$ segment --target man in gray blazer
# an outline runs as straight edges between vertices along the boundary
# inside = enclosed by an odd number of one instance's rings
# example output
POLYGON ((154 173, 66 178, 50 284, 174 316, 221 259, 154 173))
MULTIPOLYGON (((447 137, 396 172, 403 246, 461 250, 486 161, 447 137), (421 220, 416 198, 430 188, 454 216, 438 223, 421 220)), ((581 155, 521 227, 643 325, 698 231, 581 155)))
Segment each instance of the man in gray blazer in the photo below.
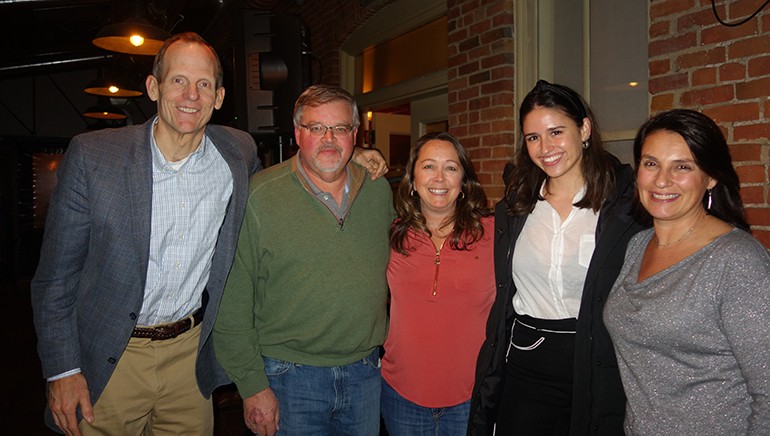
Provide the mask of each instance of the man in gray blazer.
POLYGON ((212 47, 196 34, 184 33, 169 39, 156 57, 154 68, 146 83, 149 97, 157 102, 158 116, 142 125, 76 135, 58 169, 58 185, 51 199, 39 266, 31 286, 34 317, 43 372, 49 383, 47 421, 69 434, 141 434, 146 426, 158 434, 209 434, 213 432, 212 390, 230 381, 215 360, 211 340, 211 332, 233 256, 246 202, 248 177, 261 168, 254 140, 247 133, 221 126, 207 125, 215 108, 220 109, 224 96, 221 65, 212 47))

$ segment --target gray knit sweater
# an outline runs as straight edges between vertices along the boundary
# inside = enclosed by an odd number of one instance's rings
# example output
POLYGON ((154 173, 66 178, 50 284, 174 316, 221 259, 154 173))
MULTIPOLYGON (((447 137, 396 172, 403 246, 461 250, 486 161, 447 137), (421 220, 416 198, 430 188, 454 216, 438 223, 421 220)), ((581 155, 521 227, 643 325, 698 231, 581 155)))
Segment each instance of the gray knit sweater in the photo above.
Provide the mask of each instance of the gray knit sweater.
POLYGON ((638 283, 638 275, 643 253, 653 235, 652 229, 636 234, 629 244, 624 265, 605 305, 604 319, 615 346, 620 371, 627 398, 625 430, 630 435, 770 435, 770 299, 770 256, 765 248, 746 232, 734 229, 677 264, 638 283))

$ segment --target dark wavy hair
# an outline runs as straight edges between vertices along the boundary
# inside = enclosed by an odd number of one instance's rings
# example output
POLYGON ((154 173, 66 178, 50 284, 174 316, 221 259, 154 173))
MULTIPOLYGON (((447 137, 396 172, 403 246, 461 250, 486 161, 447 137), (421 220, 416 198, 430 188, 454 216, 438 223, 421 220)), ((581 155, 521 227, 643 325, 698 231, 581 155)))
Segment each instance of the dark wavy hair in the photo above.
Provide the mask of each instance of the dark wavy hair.
POLYGON ((588 147, 583 149, 581 168, 586 184, 585 196, 574 205, 580 208, 590 208, 597 212, 614 187, 614 177, 611 158, 603 147, 598 124, 590 108, 580 95, 569 87, 557 84, 552 84, 544 80, 540 80, 524 99, 519 110, 519 126, 521 134, 518 143, 518 148, 513 159, 514 167, 506 182, 505 196, 508 206, 508 213, 515 216, 525 215, 532 212, 537 202, 544 199, 540 194, 540 188, 547 177, 546 173, 531 160, 523 136, 524 119, 535 109, 542 108, 558 110, 574 121, 578 128, 582 127, 586 117, 591 124, 591 134, 588 140, 588 147))
POLYGON ((395 200, 395 207, 398 217, 391 229, 390 242, 391 248, 402 254, 407 254, 415 249, 407 245, 407 237, 409 229, 431 235, 421 210, 420 198, 410 195, 413 189, 415 165, 420 151, 425 144, 433 140, 441 140, 452 144, 457 154, 463 170, 463 178, 461 186, 461 195, 457 197, 455 210, 448 220, 454 223, 453 232, 449 240, 451 248, 455 250, 467 250, 484 235, 484 229, 481 222, 481 218, 489 214, 486 195, 476 173, 468 154, 459 141, 451 134, 444 132, 434 132, 421 136, 411 149, 406 168, 406 172, 400 183, 395 200))
MULTIPOLYGON (((721 130, 711 118, 696 111, 684 109, 674 109, 657 114, 646 121, 640 128, 634 140, 633 155, 636 170, 638 173, 642 147, 647 137, 658 131, 666 131, 678 134, 684 139, 698 167, 709 176, 718 182, 712 189, 712 203, 708 213, 734 226, 746 231, 751 231, 745 219, 742 200, 739 193, 740 185, 738 176, 733 166, 727 143, 721 130)), ((649 215, 640 204, 637 190, 636 201, 636 211, 642 219, 650 220, 649 215)), ((705 210, 708 202, 708 193, 704 193, 702 204, 705 210)))
POLYGON ((217 90, 223 86, 223 71, 221 63, 215 50, 208 42, 195 32, 185 32, 176 34, 164 41, 164 43, 154 59, 152 74, 158 82, 162 82, 165 74, 164 67, 165 56, 168 49, 172 44, 178 42, 198 44, 208 48, 212 53, 215 63, 215 85, 217 90))

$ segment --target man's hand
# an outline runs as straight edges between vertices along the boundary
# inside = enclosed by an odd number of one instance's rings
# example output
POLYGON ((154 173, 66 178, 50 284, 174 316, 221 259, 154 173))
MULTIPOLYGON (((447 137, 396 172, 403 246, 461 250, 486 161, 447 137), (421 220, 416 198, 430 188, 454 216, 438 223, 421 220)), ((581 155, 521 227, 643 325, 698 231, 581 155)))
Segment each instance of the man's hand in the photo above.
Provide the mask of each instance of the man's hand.
POLYGON ((80 436, 76 411, 79 406, 84 419, 91 424, 94 420, 92 407, 85 377, 79 373, 49 383, 48 394, 48 405, 52 412, 54 420, 57 426, 69 436, 80 436))
POLYGON ((354 162, 364 167, 370 174, 371 179, 374 180, 384 175, 389 169, 381 152, 376 149, 367 149, 359 147, 355 147, 354 152, 352 157, 354 162))
POLYGON ((244 417, 246 425, 250 430, 260 436, 274 436, 279 429, 279 420, 280 416, 278 400, 271 388, 267 388, 247 398, 243 399, 244 417))

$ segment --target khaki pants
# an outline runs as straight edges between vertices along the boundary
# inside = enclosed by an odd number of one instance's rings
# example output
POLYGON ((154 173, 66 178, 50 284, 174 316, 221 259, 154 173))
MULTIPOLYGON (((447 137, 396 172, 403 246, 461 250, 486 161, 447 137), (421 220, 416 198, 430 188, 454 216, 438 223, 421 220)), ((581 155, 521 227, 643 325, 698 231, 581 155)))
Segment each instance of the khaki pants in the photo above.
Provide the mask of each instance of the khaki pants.
POLYGON ((82 419, 78 427, 84 436, 99 435, 213 435, 213 412, 211 399, 205 399, 198 388, 195 375, 195 365, 201 329, 200 325, 172 339, 155 341, 143 338, 131 338, 127 347, 105 389, 94 406, 94 424, 89 424, 82 419))

